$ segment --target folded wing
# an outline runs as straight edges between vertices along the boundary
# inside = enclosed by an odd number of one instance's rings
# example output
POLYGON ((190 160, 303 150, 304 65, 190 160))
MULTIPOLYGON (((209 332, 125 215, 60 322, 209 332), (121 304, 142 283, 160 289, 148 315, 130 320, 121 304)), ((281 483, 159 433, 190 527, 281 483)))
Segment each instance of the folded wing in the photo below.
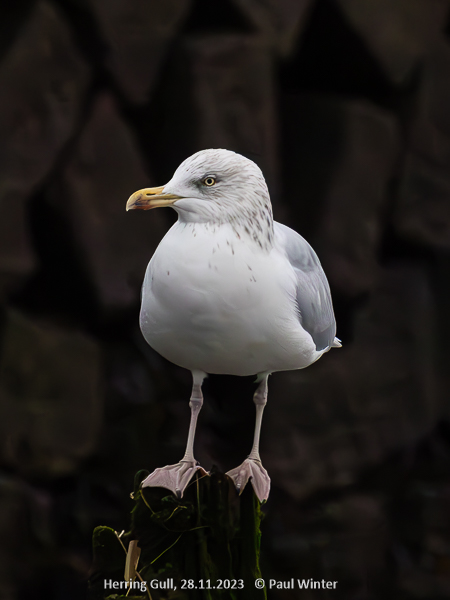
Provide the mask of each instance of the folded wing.
POLYGON ((312 337, 318 351, 327 349, 333 346, 339 346, 339 340, 335 339, 336 329, 336 324, 329 285, 317 255, 307 241, 295 231, 284 225, 274 222, 275 236, 280 244, 285 249, 288 259, 293 267, 297 277, 297 301, 299 313, 299 319, 302 326, 312 337))

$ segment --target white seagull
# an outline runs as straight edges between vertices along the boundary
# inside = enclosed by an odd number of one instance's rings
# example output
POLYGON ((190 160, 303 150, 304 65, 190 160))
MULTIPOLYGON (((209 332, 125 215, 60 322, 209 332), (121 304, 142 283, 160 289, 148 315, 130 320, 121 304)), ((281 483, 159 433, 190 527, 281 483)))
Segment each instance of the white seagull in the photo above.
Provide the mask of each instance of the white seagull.
POLYGON ((209 149, 198 152, 184 161, 167 184, 161 187, 142 189, 132 194, 127 203, 126 210, 171 206, 178 214, 178 219, 160 243, 148 265, 143 285, 140 325, 144 337, 150 346, 168 360, 193 372, 193 384, 190 402, 191 418, 185 455, 179 463, 157 469, 143 481, 142 486, 165 487, 180 497, 197 469, 205 472, 194 457, 193 448, 197 419, 203 403, 202 383, 207 374, 256 375, 259 385, 254 395, 256 418, 253 446, 250 453, 241 465, 227 473, 241 493, 249 479, 260 502, 269 496, 270 479, 261 462, 259 451, 260 429, 268 392, 268 376, 275 371, 302 369, 312 364, 331 348, 342 345, 335 336, 336 326, 329 285, 316 253, 300 235, 286 226, 274 221, 268 189, 261 170, 255 163, 241 155, 224 149, 209 149))

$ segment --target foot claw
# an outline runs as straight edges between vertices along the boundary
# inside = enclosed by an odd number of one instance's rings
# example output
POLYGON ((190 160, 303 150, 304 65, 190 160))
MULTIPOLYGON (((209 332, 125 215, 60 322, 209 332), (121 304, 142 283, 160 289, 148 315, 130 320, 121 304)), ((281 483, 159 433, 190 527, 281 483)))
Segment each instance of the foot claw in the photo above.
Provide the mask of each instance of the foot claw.
POLYGON ((158 468, 145 479, 141 484, 141 488, 148 487, 162 487, 171 491, 179 499, 183 497, 184 492, 190 481, 196 472, 200 471, 202 476, 208 473, 195 461, 181 461, 179 463, 158 468))
POLYGON ((247 458, 240 466, 226 473, 232 479, 239 494, 241 494, 249 479, 256 495, 261 502, 266 501, 269 495, 270 489, 270 478, 267 472, 262 465, 260 461, 253 459, 247 458))

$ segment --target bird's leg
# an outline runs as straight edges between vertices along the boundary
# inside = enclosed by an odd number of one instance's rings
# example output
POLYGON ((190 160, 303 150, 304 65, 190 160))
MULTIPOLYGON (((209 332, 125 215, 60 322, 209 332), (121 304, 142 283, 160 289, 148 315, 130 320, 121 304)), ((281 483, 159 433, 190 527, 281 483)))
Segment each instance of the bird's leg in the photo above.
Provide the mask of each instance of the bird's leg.
POLYGON ((196 382, 194 377, 193 387, 189 404, 191 411, 191 416, 187 442, 185 454, 181 462, 196 463, 193 452, 193 447, 198 416, 203 404, 203 396, 201 388, 201 383, 196 382))
POLYGON ((197 420, 203 403, 202 384, 206 374, 200 371, 193 371, 193 386, 189 405, 191 410, 191 416, 187 444, 185 454, 183 458, 179 463, 161 468, 158 468, 152 473, 141 483, 141 487, 163 487, 169 489, 177 496, 181 498, 189 482, 195 473, 200 470, 202 474, 206 475, 206 471, 198 464, 194 457, 193 450, 197 420))
POLYGON ((237 491, 241 494, 249 479, 258 498, 262 502, 267 500, 270 490, 270 479, 266 471, 262 465, 259 453, 259 444, 262 419, 264 408, 267 402, 268 384, 268 374, 261 382, 254 395, 254 402, 256 406, 256 417, 253 447, 247 459, 238 467, 226 473, 234 481, 237 491))

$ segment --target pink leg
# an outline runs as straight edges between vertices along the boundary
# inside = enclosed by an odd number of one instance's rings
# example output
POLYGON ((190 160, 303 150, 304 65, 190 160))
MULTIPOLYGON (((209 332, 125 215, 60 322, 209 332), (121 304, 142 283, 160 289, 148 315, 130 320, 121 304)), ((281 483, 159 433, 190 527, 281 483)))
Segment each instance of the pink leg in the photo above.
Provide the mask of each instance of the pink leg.
POLYGON ((256 406, 256 418, 254 436, 254 440, 251 452, 245 461, 238 467, 228 472, 227 475, 234 481, 237 491, 241 494, 249 479, 258 498, 261 502, 266 501, 269 495, 270 489, 270 478, 262 465, 259 453, 259 446, 262 417, 265 406, 267 402, 268 386, 268 374, 261 382, 254 395, 254 402, 256 406))
POLYGON ((185 454, 182 460, 178 463, 174 465, 169 465, 162 468, 158 468, 152 473, 141 483, 141 487, 163 487, 168 489, 181 499, 188 484, 196 472, 200 470, 203 475, 207 473, 197 462, 194 457, 193 449, 198 416, 203 405, 202 383, 206 375, 200 371, 193 371, 193 386, 190 401, 191 416, 187 444, 185 454))

